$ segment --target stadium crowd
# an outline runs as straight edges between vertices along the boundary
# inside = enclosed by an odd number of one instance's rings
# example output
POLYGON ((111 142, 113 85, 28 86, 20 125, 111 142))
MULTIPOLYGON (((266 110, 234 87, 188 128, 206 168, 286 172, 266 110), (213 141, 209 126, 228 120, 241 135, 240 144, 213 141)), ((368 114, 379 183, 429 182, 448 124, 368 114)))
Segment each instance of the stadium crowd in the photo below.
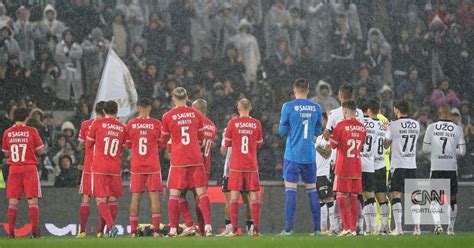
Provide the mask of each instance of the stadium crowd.
MULTIPOLYGON (((463 127, 467 145, 467 156, 460 160, 460 180, 474 180, 474 170, 466 165, 471 160, 474 148, 470 139, 474 133, 472 104, 474 72, 474 4, 469 0, 371 1, 361 0, 79 0, 66 1, 46 0, 2 0, 0 6, 0 131, 11 125, 13 111, 20 106, 31 110, 30 125, 37 128, 48 147, 48 158, 41 163, 41 179, 60 187, 77 185, 82 168, 77 139, 79 124, 89 118, 110 45, 130 68, 139 96, 153 99, 153 117, 161 119, 163 113, 171 108, 171 91, 181 85, 189 90, 191 99, 202 98, 209 102, 209 118, 214 121, 221 132, 235 109, 236 99, 248 97, 254 105, 253 115, 262 121, 265 143, 259 154, 261 180, 279 180, 281 176, 284 142, 278 135, 278 122, 281 104, 291 98, 291 82, 300 77, 310 79, 312 100, 318 102, 325 112, 339 106, 334 93, 344 83, 353 84, 357 98, 379 97, 383 104, 382 113, 392 120, 393 99, 405 99, 411 103, 410 115, 421 123, 423 129, 436 118, 436 107, 446 103, 450 105, 456 122, 463 127)), ((217 180, 221 176, 223 158, 215 148, 211 179, 217 180)), ((419 156, 419 173, 429 173, 429 159, 425 156, 419 156)), ((167 170, 166 154, 162 154, 162 169, 167 170)), ((124 162, 124 177, 128 176, 128 162, 124 162)), ((6 176, 8 167, 3 165, 3 172, 6 176)))

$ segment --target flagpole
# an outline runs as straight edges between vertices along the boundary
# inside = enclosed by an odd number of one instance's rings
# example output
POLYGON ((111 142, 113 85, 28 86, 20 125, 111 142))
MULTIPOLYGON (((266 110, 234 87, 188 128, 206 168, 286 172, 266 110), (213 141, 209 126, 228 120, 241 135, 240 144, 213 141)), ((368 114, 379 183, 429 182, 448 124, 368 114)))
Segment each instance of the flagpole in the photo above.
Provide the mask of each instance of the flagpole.
POLYGON ((104 77, 104 71, 106 66, 107 66, 110 56, 111 51, 113 48, 113 43, 115 38, 113 35, 110 43, 107 52, 106 60, 102 69, 101 78, 99 84, 99 86, 97 90, 96 95, 94 102, 94 108, 93 106, 94 111, 92 111, 90 119, 94 119, 95 117, 95 104, 97 103, 98 93, 100 90, 103 84, 102 84, 104 77))

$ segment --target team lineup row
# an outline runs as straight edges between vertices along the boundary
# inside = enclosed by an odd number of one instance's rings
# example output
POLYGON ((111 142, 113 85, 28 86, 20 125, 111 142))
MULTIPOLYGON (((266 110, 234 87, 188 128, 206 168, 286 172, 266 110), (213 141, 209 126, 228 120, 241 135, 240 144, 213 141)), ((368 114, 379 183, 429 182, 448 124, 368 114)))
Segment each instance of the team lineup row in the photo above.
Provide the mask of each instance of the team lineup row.
MULTIPOLYGON (((301 176, 309 197, 314 226, 313 234, 330 233, 343 236, 356 235, 357 228, 366 234, 387 233, 402 235, 402 209, 401 200, 405 179, 416 177, 416 141, 419 135, 419 123, 407 117, 408 104, 402 100, 395 104, 394 111, 398 119, 389 124, 378 119, 380 104, 376 99, 352 101, 352 86, 342 86, 338 96, 342 106, 324 115, 317 103, 307 100, 309 85, 305 79, 297 79, 293 85, 295 100, 283 104, 279 128, 280 135, 286 138, 283 178, 285 182, 285 228, 279 235, 292 235, 296 200, 297 184, 301 176), (391 149, 391 172, 390 189, 386 185, 385 153, 391 149), (386 195, 390 195, 395 225, 392 232, 388 224, 389 208, 386 195), (376 229, 376 199, 380 205, 381 227, 376 229), (358 223, 360 207, 364 220, 358 223), (363 198, 363 208, 359 206, 359 196, 363 198)), ((168 236, 186 236, 195 235, 212 236, 210 201, 207 192, 211 161, 211 148, 215 146, 217 127, 206 117, 207 103, 203 99, 194 100, 191 108, 187 106, 188 97, 185 88, 178 87, 171 93, 175 108, 164 114, 161 121, 149 117, 151 106, 150 99, 141 99, 138 104, 139 116, 129 121, 125 127, 117 118, 118 106, 115 101, 97 102, 95 108, 96 118, 83 122, 78 139, 85 152, 84 167, 80 189, 82 200, 79 213, 80 225, 79 237, 85 237, 91 198, 95 198, 100 218, 98 236, 116 237, 118 231, 114 224, 118 211, 117 198, 123 195, 121 172, 122 151, 126 148, 131 150, 131 174, 130 191, 132 195, 130 210, 131 237, 137 235, 139 204, 143 193, 147 191, 150 198, 154 236, 163 236, 159 229, 161 216, 159 193, 163 189, 158 149, 167 149, 170 155, 168 214, 169 224, 168 236), (185 196, 188 191, 192 192, 196 201, 196 211, 198 226, 194 226, 185 196), (186 228, 178 230, 180 214, 185 221, 186 228)), ((248 232, 253 236, 260 236, 260 208, 257 151, 263 143, 262 127, 259 121, 250 116, 251 102, 242 98, 237 105, 239 115, 230 120, 224 132, 221 153, 226 155, 224 189, 227 198, 224 236, 238 236, 238 201, 241 196, 246 204, 248 232)), ((28 201, 30 222, 32 226, 32 238, 40 237, 38 198, 42 197, 37 172, 38 156, 44 156, 45 149, 36 129, 26 126, 28 111, 19 108, 15 113, 15 125, 4 132, 2 149, 8 158, 10 173, 7 185, 9 237, 14 238, 18 202, 24 193, 28 201)), ((432 177, 451 179, 451 216, 448 234, 452 234, 457 208, 455 197, 457 189, 456 154, 463 155, 465 151, 462 129, 449 120, 449 107, 441 106, 439 113, 440 121, 428 127, 422 150, 432 153, 432 177)), ((414 234, 420 234, 418 211, 412 211, 415 227, 414 234)), ((442 232, 438 217, 433 216, 436 225, 435 232, 442 232)))

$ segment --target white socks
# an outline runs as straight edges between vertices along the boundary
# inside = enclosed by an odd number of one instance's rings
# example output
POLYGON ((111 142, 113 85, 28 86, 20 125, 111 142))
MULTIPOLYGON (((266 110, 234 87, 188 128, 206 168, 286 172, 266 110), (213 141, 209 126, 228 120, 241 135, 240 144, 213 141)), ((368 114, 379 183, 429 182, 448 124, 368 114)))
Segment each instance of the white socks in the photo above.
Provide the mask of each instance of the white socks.
POLYGON ((389 231, 388 224, 389 211, 390 211, 388 204, 388 202, 384 202, 380 204, 380 210, 381 222, 381 226, 383 230, 389 231))
POLYGON ((395 222, 395 226, 397 231, 402 232, 402 220, 403 212, 402 208, 401 201, 398 197, 397 199, 393 199, 392 204, 392 206, 393 218, 395 222))
POLYGON ((450 220, 449 219, 448 231, 452 231, 454 230, 454 226, 457 214, 457 204, 455 203, 456 204, 451 204, 448 208, 448 213, 450 220))
POLYGON ((321 226, 321 232, 325 232, 328 231, 328 208, 326 204, 324 203, 323 202, 320 208, 321 226))
POLYGON ((337 232, 337 224, 335 216, 335 202, 331 202, 326 204, 328 209, 329 221, 329 227, 330 231, 334 231, 335 229, 337 232))

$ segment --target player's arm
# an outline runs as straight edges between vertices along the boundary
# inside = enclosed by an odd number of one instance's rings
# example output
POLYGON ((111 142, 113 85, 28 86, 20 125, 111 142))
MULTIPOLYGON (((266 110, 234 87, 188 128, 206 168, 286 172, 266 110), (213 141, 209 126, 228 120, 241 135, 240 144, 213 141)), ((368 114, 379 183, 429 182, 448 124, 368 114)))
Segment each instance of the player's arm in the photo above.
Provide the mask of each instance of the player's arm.
POLYGON ((35 152, 39 157, 41 161, 44 161, 45 158, 47 153, 44 145, 38 131, 35 129, 33 136, 35 151, 35 152))
POLYGON ((2 146, 2 150, 5 156, 5 158, 8 158, 10 155, 9 145, 7 141, 8 141, 7 137, 7 133, 5 132, 3 135, 2 146))
POLYGON ((427 128, 427 130, 426 130, 423 142, 422 151, 423 153, 428 154, 431 152, 431 148, 432 130, 432 125, 430 124, 427 128))
POLYGON ((330 146, 330 145, 321 146, 317 145, 316 148, 316 150, 322 157, 326 159, 330 158, 332 151, 331 147, 330 146))
POLYGON ((460 127, 458 128, 459 132, 459 136, 456 149, 456 154, 460 156, 464 156, 466 152, 466 148, 464 136, 464 132, 462 128, 460 127))
POLYGON ((338 147, 340 140, 340 135, 339 128, 337 128, 341 125, 337 125, 334 129, 329 139, 331 148, 336 149, 338 147))
POLYGON ((168 115, 163 116, 163 120, 161 128, 160 146, 162 148, 166 148, 167 145, 169 140, 170 140, 170 136, 169 123, 168 118, 167 120, 168 115))
POLYGON ((392 131, 390 127, 392 126, 388 126, 387 129, 386 135, 384 141, 384 148, 386 149, 390 148, 392 141, 392 131))
POLYGON ((91 126, 86 138, 86 147, 92 149, 94 149, 93 148, 95 144, 96 133, 98 129, 99 125, 98 127, 97 122, 93 122, 93 124, 91 126))
POLYGON ((280 136, 285 136, 288 134, 289 128, 289 111, 287 107, 287 106, 286 102, 282 107, 280 120, 278 129, 280 136))
POLYGON ((329 141, 332 132, 335 127, 334 122, 334 118, 332 114, 331 116, 331 112, 328 112, 328 120, 325 129, 323 133, 323 136, 326 141, 329 141))
POLYGON ((225 145, 225 135, 226 129, 224 129, 224 132, 222 134, 222 138, 220 150, 221 155, 224 156, 227 154, 227 147, 225 145))
POLYGON ((258 120, 257 125, 257 131, 256 135, 257 139, 256 138, 257 145, 257 149, 260 149, 262 147, 263 141, 263 133, 261 124, 258 120))
POLYGON ((228 125, 225 131, 224 138, 224 144, 226 148, 232 146, 232 134, 233 128, 232 121, 229 121, 228 125))
POLYGON ((130 131, 131 129, 131 122, 129 122, 126 127, 125 130, 125 144, 126 148, 130 149, 132 148, 131 135, 130 131))
POLYGON ((321 135, 322 127, 322 113, 319 107, 319 110, 317 114, 318 114, 316 122, 314 135, 315 139, 320 135, 321 135))

